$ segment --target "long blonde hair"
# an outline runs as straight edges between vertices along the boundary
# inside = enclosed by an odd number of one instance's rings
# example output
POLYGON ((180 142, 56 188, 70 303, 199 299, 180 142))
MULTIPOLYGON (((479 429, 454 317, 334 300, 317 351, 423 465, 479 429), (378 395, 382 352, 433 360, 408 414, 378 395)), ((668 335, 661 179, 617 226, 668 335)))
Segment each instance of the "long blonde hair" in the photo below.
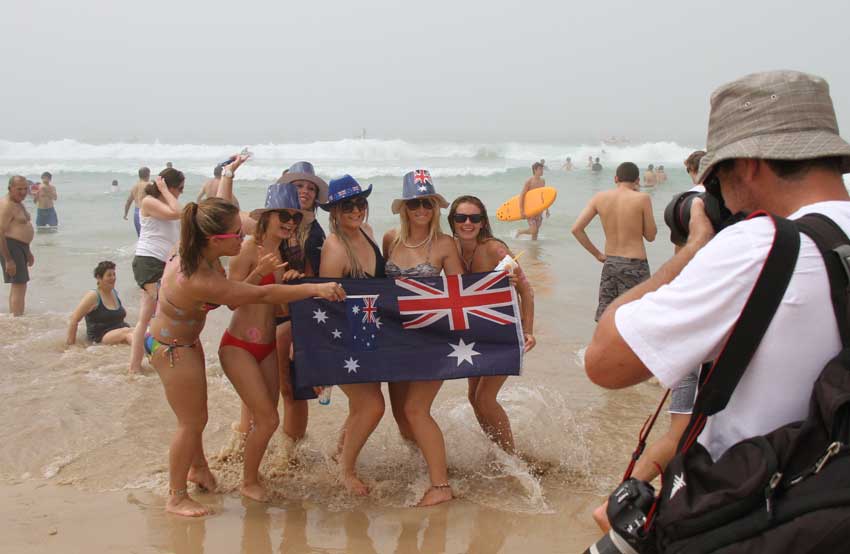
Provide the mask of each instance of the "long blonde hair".
MULTIPOLYGON (((410 234, 410 222, 406 206, 403 204, 399 212, 400 220, 400 224, 398 232, 394 240, 391 244, 390 251, 394 250, 398 245, 408 241, 410 234)), ((434 241, 442 232, 440 221, 440 208, 434 198, 422 198, 422 201, 427 201, 431 203, 432 207, 432 218, 429 227, 429 237, 430 241, 434 241)))
POLYGON ((339 217, 340 207, 337 205, 331 207, 329 221, 331 232, 337 236, 343 246, 347 256, 349 269, 349 273, 348 277, 358 279, 367 277, 365 270, 354 252, 351 242, 339 223, 339 217))

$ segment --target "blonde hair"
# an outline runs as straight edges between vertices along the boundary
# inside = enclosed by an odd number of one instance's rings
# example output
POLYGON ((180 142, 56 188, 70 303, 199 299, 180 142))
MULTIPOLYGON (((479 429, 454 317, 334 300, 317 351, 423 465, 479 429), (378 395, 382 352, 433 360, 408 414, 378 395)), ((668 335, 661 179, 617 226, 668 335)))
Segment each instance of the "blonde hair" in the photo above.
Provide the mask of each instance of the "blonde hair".
MULTIPOLYGON (((403 203, 399 213, 400 219, 400 224, 398 232, 395 239, 391 244, 391 250, 394 250, 396 246, 405 242, 410 238, 410 222, 406 207, 403 203)), ((433 197, 422 198, 422 202, 426 201, 430 202, 432 206, 432 219, 429 226, 429 237, 432 242, 442 233, 440 221, 440 208, 433 197)))
POLYGON ((339 223, 338 218, 340 209, 338 205, 331 206, 329 221, 331 233, 337 236, 345 251, 348 260, 349 272, 348 277, 358 279, 367 277, 365 270, 354 252, 349 239, 339 223))

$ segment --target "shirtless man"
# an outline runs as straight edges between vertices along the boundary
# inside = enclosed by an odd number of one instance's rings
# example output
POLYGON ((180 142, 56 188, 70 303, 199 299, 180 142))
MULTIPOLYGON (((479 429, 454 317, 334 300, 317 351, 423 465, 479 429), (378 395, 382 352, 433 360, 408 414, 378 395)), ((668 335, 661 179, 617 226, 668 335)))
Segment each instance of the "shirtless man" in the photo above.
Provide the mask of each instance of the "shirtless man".
POLYGON ((650 272, 643 239, 651 242, 656 238, 657 228, 653 215, 650 197, 647 193, 638 192, 640 173, 635 163, 625 162, 618 166, 615 177, 616 188, 596 193, 581 212, 572 228, 572 233, 583 247, 603 264, 600 283, 599 302, 595 318, 597 322, 605 309, 615 298, 650 277, 650 272), (605 236, 604 254, 597 249, 585 232, 585 228, 598 213, 601 219, 605 236))
MULTIPOLYGON (((217 195, 221 179, 222 167, 217 165, 214 169, 213 173, 214 177, 205 182, 197 198, 196 202, 199 202, 205 198, 217 197, 217 195)), ((234 205, 240 206, 234 196, 233 201, 234 205)))
POLYGON ((147 167, 141 167, 138 172, 139 179, 136 183, 130 190, 128 197, 125 203, 124 212, 124 220, 127 220, 129 211, 131 205, 135 205, 134 210, 134 216, 133 220, 137 236, 141 235, 140 234, 141 225, 139 217, 139 213, 141 202, 145 195, 144 190, 146 186, 150 183, 150 169, 147 167))
POLYGON ((573 169, 573 165, 571 159, 571 157, 567 157, 564 164, 561 166, 562 170, 566 171, 570 171, 573 169))
POLYGON ((664 184, 667 180, 667 176, 663 165, 659 165, 656 171, 656 179, 658 184, 664 184))
POLYGON ((37 207, 36 220, 36 228, 54 228, 58 227, 58 218, 54 204, 58 197, 56 187, 51 183, 52 175, 48 172, 44 172, 41 176, 41 184, 35 194, 34 199, 37 207))
MULTIPOLYGON (((519 196, 520 215, 524 218, 526 218, 529 226, 528 228, 517 232, 517 237, 524 234, 530 234, 533 241, 537 240, 538 234, 543 221, 543 215, 539 214, 531 217, 526 217, 525 210, 525 196, 527 192, 533 189, 546 186, 545 180, 542 177, 544 166, 544 160, 540 160, 532 165, 532 169, 533 175, 524 183, 523 188, 519 196)), ((548 208, 546 211, 546 217, 550 216, 548 208)))
POLYGON ((654 169, 653 164, 649 164, 646 171, 644 173, 643 179, 644 183, 644 187, 655 187, 658 183, 657 175, 654 169))
POLYGON ((8 194, 0 200, 0 259, 5 283, 11 284, 9 299, 9 311, 14 316, 23 315, 25 307, 25 297, 29 275, 29 269, 34 263, 34 258, 29 248, 34 236, 34 230, 30 216, 23 204, 28 192, 27 180, 21 176, 12 176, 8 184, 8 194))

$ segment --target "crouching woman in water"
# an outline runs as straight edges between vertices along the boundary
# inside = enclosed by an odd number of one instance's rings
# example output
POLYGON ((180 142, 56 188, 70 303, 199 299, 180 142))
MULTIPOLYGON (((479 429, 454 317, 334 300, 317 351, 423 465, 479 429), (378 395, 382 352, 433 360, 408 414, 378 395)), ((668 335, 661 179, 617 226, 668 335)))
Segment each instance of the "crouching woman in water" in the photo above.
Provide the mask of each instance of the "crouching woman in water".
MULTIPOLYGON (((222 337, 219 352, 222 368, 243 402, 243 421, 239 428, 245 438, 244 453, 242 495, 261 502, 268 501, 268 493, 259 481, 259 467, 269 442, 279 424, 278 407, 279 386, 274 323, 276 306, 269 304, 245 304, 234 311, 228 328, 222 337)), ((269 188, 265 209, 252 210, 251 217, 257 220, 253 239, 244 244, 239 254, 229 262, 229 279, 264 286, 303 277, 303 273, 293 270, 286 270, 279 254, 280 243, 294 235, 304 216, 299 203, 297 189, 292 185, 274 185, 269 188)))
MULTIPOLYGON (((466 273, 480 273, 493 271, 504 257, 511 254, 508 248, 501 240, 494 238, 484 205, 476 196, 461 196, 452 203, 449 212, 449 225, 456 240, 466 273)), ((509 418, 497 399, 497 394, 507 379, 506 375, 485 377, 475 377, 468 380, 468 398, 482 430, 506 452, 513 454, 515 449, 509 418)), ((524 340, 524 351, 528 353, 536 344, 533 333, 534 311, 533 290, 518 264, 514 270, 519 301, 524 340)))
MULTIPOLYGON (((222 304, 236 307, 246 304, 280 304, 315 296, 336 301, 344 300, 345 294, 339 283, 258 286, 227 279, 219 258, 223 256, 234 256, 239 253, 243 236, 238 210, 232 203, 216 198, 188 204, 182 213, 179 255, 172 257, 166 265, 157 301, 157 315, 152 321, 145 343, 146 351, 164 386, 166 397, 177 418, 178 424, 169 452, 169 497, 166 504, 167 511, 186 516, 208 515, 209 509, 190 498, 187 492, 187 480, 211 490, 216 486, 214 477, 210 471, 203 451, 202 434, 207 421, 207 395, 204 352, 199 339, 208 312, 222 304)), ((233 170, 240 165, 238 161, 230 166, 233 170)))

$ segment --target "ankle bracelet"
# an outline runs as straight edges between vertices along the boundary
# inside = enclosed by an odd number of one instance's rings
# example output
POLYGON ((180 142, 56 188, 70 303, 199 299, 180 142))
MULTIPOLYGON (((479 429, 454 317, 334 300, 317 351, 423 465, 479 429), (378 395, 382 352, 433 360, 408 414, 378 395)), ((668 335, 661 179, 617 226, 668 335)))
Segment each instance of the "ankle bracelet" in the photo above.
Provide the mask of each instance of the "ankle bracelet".
POLYGON ((183 488, 181 489, 169 489, 169 496, 176 497, 187 497, 188 495, 187 488, 183 488))

